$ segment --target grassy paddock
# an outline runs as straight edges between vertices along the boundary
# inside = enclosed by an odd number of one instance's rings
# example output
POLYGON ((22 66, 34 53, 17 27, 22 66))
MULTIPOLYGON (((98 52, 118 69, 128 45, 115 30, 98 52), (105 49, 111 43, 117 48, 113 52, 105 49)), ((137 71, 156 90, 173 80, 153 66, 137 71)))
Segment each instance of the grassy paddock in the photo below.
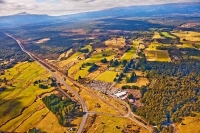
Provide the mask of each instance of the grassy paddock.
POLYGON ((115 51, 109 48, 110 49, 101 50, 93 53, 91 58, 85 59, 87 60, 82 60, 78 63, 74 65, 68 70, 68 74, 72 76, 75 80, 76 79, 80 76, 84 78, 88 73, 89 75, 88 69, 90 68, 89 66, 81 69, 80 71, 80 66, 81 68, 82 64, 89 62, 90 63, 98 63, 104 58, 106 58, 108 61, 112 59, 112 57, 113 59, 116 53, 115 51), (106 56, 103 56, 103 54, 106 54, 106 56))
POLYGON ((166 32, 161 32, 164 36, 170 38, 175 39, 176 37, 171 35, 166 32))
POLYGON ((198 115, 195 117, 185 117, 183 121, 182 120, 182 124, 178 124, 177 126, 180 132, 181 133, 200 133, 200 125, 199 127, 200 123, 200 114, 196 114, 198 115))
MULTIPOLYGON (((98 133, 102 132, 109 133, 121 133, 123 128, 126 127, 128 126, 126 125, 131 125, 130 129, 129 127, 129 132, 133 131, 134 130, 139 130, 139 126, 135 123, 131 121, 130 120, 125 118, 121 118, 110 116, 102 115, 98 115, 94 122, 92 124, 89 130, 86 132, 91 133, 97 132, 98 133)), ((149 133, 149 131, 143 128, 140 128, 140 132, 143 133, 149 133)))
POLYGON ((166 62, 170 62, 171 60, 169 56, 169 53, 166 51, 162 50, 158 50, 150 51, 146 50, 145 53, 145 55, 148 61, 157 61, 166 62))
POLYGON ((154 32, 153 40, 154 39, 159 39, 163 37, 161 36, 160 36, 159 32, 154 32))
MULTIPOLYGON (((1 103, 0 108, 1 108, 0 115, 0 125, 5 123, 6 121, 11 120, 3 126, 2 125, 1 130, 6 131, 11 131, 15 129, 17 131, 24 132, 28 130, 26 129, 32 128, 33 125, 30 125, 29 122, 26 123, 26 121, 32 121, 32 122, 37 121, 36 118, 35 118, 30 115, 35 115, 38 117, 37 118, 42 116, 47 110, 46 108, 46 111, 41 111, 37 110, 43 103, 40 99, 36 100, 38 94, 39 95, 45 92, 49 92, 55 89, 49 86, 49 89, 43 89, 39 88, 39 84, 35 85, 32 83, 37 80, 47 80, 47 78, 52 76, 44 69, 41 66, 34 62, 29 63, 27 62, 22 62, 24 63, 19 63, 12 68, 7 70, 6 69, 5 75, 1 75, 0 78, 2 79, 6 78, 7 80, 8 86, 7 84, 7 89, 0 93, 0 99, 1 103), (24 107, 25 109, 21 115, 19 114, 24 107), (25 120, 25 122, 21 125, 20 125, 23 120, 25 120), (12 86, 8 85, 12 83, 12 86), (16 129, 14 128, 19 127, 16 129)), ((54 119, 55 122, 58 119, 54 119)))
POLYGON ((135 40, 133 42, 133 47, 127 52, 122 56, 122 60, 127 60, 127 61, 131 60, 134 55, 136 52, 137 46, 139 42, 135 40))
POLYGON ((105 72, 99 75, 96 79, 97 80, 99 80, 107 82, 113 82, 115 77, 116 77, 116 76, 118 72, 112 71, 105 71, 105 72))
POLYGON ((180 37, 180 41, 183 41, 184 38, 186 41, 200 41, 200 33, 199 32, 187 31, 176 31, 171 33, 174 34, 180 37))

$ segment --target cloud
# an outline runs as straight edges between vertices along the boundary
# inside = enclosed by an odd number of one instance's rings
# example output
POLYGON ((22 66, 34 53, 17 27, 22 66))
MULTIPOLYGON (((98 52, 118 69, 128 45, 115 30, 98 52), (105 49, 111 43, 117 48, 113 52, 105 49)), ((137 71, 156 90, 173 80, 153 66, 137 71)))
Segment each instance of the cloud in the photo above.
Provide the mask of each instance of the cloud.
MULTIPOLYGON (((172 1, 170 0, 160 1, 162 0, 148 0, 144 1, 138 0, 5 0, 0 0, 0 12, 1 12, 0 16, 15 14, 20 12, 24 12, 36 14, 60 15, 63 15, 77 13, 83 12, 100 10, 105 9, 116 7, 128 6, 137 5, 148 5, 157 4, 168 3, 172 3, 172 1)), ((173 3, 184 2, 191 2, 200 1, 198 0, 173 0, 173 3)))
POLYGON ((0 4, 4 4, 6 2, 4 0, 0 0, 0 4))

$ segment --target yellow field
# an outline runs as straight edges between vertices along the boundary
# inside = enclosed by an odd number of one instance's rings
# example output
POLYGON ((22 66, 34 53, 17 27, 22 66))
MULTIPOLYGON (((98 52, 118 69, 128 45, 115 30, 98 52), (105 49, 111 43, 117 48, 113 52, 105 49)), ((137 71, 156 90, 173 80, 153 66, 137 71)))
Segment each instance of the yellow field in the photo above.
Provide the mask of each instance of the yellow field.
POLYGON ((134 40, 133 43, 133 47, 127 52, 123 55, 121 59, 123 60, 127 60, 127 61, 131 60, 134 55, 135 55, 138 43, 138 41, 134 40))
POLYGON ((181 47, 188 48, 193 48, 195 47, 191 45, 193 44, 186 42, 185 41, 181 47))
POLYGON ((170 62, 171 60, 169 56, 169 53, 167 51, 161 50, 163 51, 159 50, 161 51, 156 51, 157 55, 157 60, 156 58, 157 61, 166 62, 170 62))
POLYGON ((126 45, 125 40, 123 37, 119 37, 121 38, 116 38, 110 39, 106 41, 105 40, 105 44, 109 47, 113 47, 111 48, 116 47, 124 47, 126 45))
MULTIPOLYGON (((26 62, 22 63, 20 63, 14 66, 13 68, 6 70, 5 75, 1 75, 0 78, 2 79, 6 78, 7 80, 7 84, 12 84, 12 86, 7 85, 7 89, 0 93, 0 109, 1 107, 0 116, 0 125, 2 125, 0 128, 1 131, 10 131, 25 132, 29 129, 34 127, 39 121, 40 123, 40 118, 48 112, 48 110, 40 99, 38 99, 37 95, 38 95, 45 92, 49 92, 53 90, 55 88, 43 89, 39 88, 38 85, 34 85, 33 82, 37 80, 47 80, 47 78, 52 76, 44 69, 36 63, 34 62, 30 63, 26 62), (24 110, 21 115, 22 108, 24 110)), ((56 117, 53 121, 57 121, 56 117)), ((45 127, 41 128, 45 130, 45 127)))
POLYGON ((181 133, 200 133, 200 125, 199 127, 200 123, 200 114, 199 114, 195 117, 185 117, 183 121, 181 122, 185 124, 184 125, 178 124, 177 126, 180 132, 181 133))
POLYGON ((15 131, 22 132, 25 130, 27 130, 28 131, 30 127, 34 127, 39 123, 40 123, 43 118, 43 116, 48 115, 46 114, 50 113, 48 109, 46 108, 42 108, 44 109, 39 110, 36 112, 21 124, 21 126, 19 126, 19 128, 15 131))
POLYGON ((156 46, 159 46, 159 43, 155 42, 154 42, 150 44, 148 48, 145 49, 147 50, 156 50, 156 46))
POLYGON ((56 117, 55 116, 52 112, 49 112, 45 118, 41 120, 42 121, 38 123, 35 127, 42 130, 43 131, 49 133, 58 133, 58 132, 60 133, 67 132, 67 130, 59 125, 59 124, 56 117))
POLYGON ((163 37, 161 36, 160 36, 159 32, 154 32, 153 40, 154 39, 159 39, 163 37))
POLYGON ((149 133, 149 131, 143 128, 140 128, 139 130, 139 126, 135 125, 137 124, 128 119, 124 118, 120 118, 111 116, 101 115, 97 115, 97 117, 88 130, 87 133, 95 133, 93 132, 100 133, 104 132, 107 133, 121 133, 124 128, 126 128, 128 132, 132 132, 133 130, 137 131, 138 130, 142 133, 149 133), (127 127, 127 125, 129 125, 132 127, 128 128, 127 127))
MULTIPOLYGON (((79 62, 81 61, 77 58, 81 58, 79 59, 84 60, 85 59, 84 54, 84 53, 79 52, 75 52, 73 55, 68 58, 65 60, 59 61, 59 65, 60 68, 67 67, 69 68, 70 67, 78 62, 79 62)), ((67 56, 68 57, 68 55, 72 50, 70 50, 68 51, 63 54, 62 53, 58 59, 59 60, 61 59, 59 58, 66 57, 67 56)), ((90 53, 92 50, 92 46, 90 45, 85 45, 87 46, 83 47, 83 49, 88 48, 90 53)))
POLYGON ((78 71, 77 72, 74 77, 74 79, 78 79, 78 78, 80 75, 82 79, 83 78, 89 73, 88 71, 90 67, 91 66, 88 66, 84 68, 80 68, 82 69, 78 71))
POLYGON ((127 52, 122 56, 122 60, 127 60, 127 61, 131 60, 134 54, 135 54, 135 50, 132 49, 127 52))
POLYGON ((172 32, 172 34, 174 34, 180 37, 180 41, 183 41, 183 39, 186 39, 186 41, 200 41, 200 33, 199 32, 187 31, 181 31, 177 32, 172 32))
POLYGON ((169 56, 169 53, 167 51, 161 50, 156 50, 152 51, 154 50, 150 51, 151 50, 147 51, 146 49, 145 54, 145 55, 148 61, 157 61, 166 62, 170 62, 171 60, 169 56))
POLYGON ((112 71, 105 71, 105 72, 99 75, 95 80, 99 80, 107 82, 114 82, 114 78, 115 78, 118 72, 112 71))
POLYGON ((120 88, 125 85, 128 85, 133 86, 131 85, 139 86, 140 87, 144 85, 144 86, 148 84, 149 83, 148 79, 143 77, 139 77, 135 83, 121 83, 116 85, 116 87, 120 88))
POLYGON ((70 76, 75 79, 77 79, 80 75, 83 79, 88 73, 89 75, 88 68, 89 70, 90 66, 88 66, 84 68, 83 67, 80 71, 80 67, 81 67, 83 63, 96 63, 100 62, 103 58, 106 58, 108 61, 115 57, 116 52, 110 48, 108 49, 106 49, 102 51, 103 50, 98 50, 97 52, 93 53, 92 57, 85 60, 82 60, 77 63, 71 67, 68 71, 69 76, 70 76), (108 55, 104 57, 103 54, 107 54, 108 55))

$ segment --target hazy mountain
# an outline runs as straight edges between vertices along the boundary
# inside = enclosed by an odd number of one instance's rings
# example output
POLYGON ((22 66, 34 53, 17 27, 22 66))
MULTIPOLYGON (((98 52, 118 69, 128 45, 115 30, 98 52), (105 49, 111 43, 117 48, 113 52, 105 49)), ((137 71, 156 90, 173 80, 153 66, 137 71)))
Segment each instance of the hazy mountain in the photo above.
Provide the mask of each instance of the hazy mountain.
POLYGON ((46 15, 45 15, 29 14, 25 12, 24 12, 17 14, 13 15, 0 17, 0 26, 17 26, 31 23, 40 22, 48 20, 53 19, 53 17, 46 15))
POLYGON ((92 19, 104 17, 147 17, 168 15, 177 14, 190 14, 188 15, 196 14, 200 14, 200 2, 196 2, 194 3, 184 3, 166 4, 158 5, 140 6, 120 7, 104 10, 99 11, 82 13, 70 15, 67 15, 56 17, 46 15, 28 14, 25 12, 9 16, 0 17, 0 26, 15 26, 40 22, 55 22, 63 20, 66 21, 74 21, 88 19, 92 19))

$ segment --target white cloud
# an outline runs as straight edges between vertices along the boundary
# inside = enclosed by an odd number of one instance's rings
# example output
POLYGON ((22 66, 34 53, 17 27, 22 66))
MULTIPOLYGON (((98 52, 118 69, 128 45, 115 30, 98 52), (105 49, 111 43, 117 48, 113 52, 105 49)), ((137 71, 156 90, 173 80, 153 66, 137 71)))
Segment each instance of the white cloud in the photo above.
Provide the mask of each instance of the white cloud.
MULTIPOLYGON (((92 11, 110 8, 115 7, 127 6, 136 5, 144 5, 155 4, 170 3, 173 1, 169 0, 162 1, 160 0, 148 0, 144 1, 138 0, 0 0, 0 16, 2 16, 14 14, 21 12, 25 12, 29 13, 55 15, 63 15, 82 12, 92 11)), ((199 1, 197 0, 174 0, 173 3, 180 2, 190 2, 199 1)))

